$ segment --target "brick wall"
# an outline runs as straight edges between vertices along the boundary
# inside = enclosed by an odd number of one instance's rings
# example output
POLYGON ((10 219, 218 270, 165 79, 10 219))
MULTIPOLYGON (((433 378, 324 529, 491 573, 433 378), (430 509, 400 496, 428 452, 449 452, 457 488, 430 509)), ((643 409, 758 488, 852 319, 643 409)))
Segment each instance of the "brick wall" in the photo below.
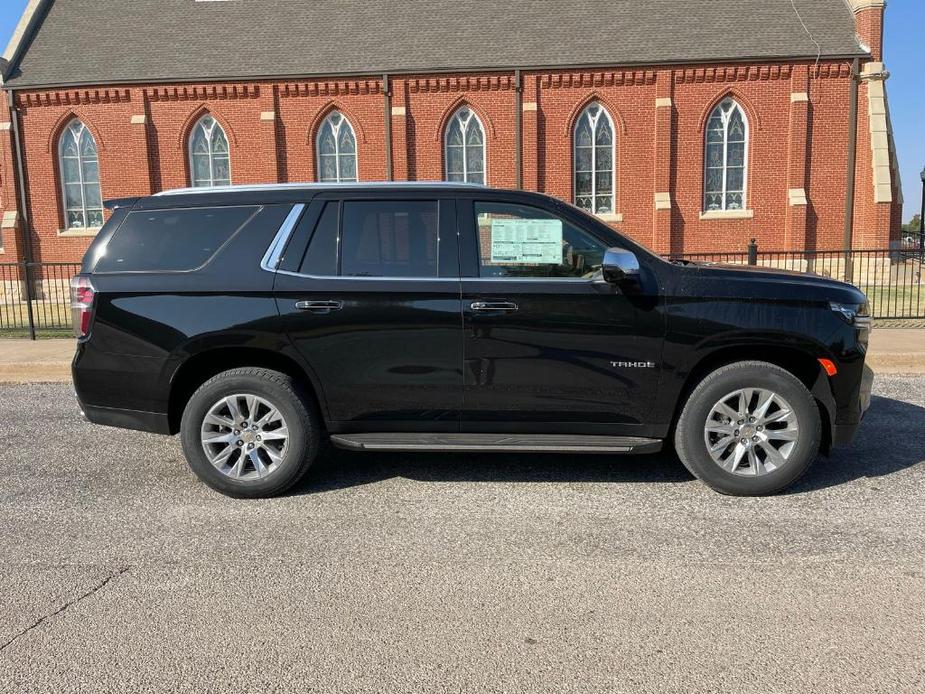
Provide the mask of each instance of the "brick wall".
MULTIPOLYGON (((617 215, 606 220, 625 233, 662 252, 742 250, 753 236, 764 249, 841 247, 844 222, 844 189, 847 165, 850 62, 824 60, 817 66, 807 62, 658 67, 631 70, 531 72, 523 73, 523 186, 570 200, 572 196, 572 127, 585 105, 596 99, 607 108, 615 125, 617 160, 617 215), (736 97, 749 118, 748 217, 702 219, 704 131, 709 111, 726 95, 736 97)), ((381 79, 361 79, 134 86, 18 92, 36 261, 78 261, 91 238, 64 230, 57 160, 57 139, 70 118, 79 117, 97 138, 103 198, 139 195, 189 184, 188 137, 193 124, 207 111, 223 126, 230 142, 233 183, 315 181, 316 175, 314 139, 321 122, 332 109, 342 110, 356 131, 360 180, 386 179, 384 97, 381 79)), ((473 109, 485 126, 488 184, 512 188, 516 183, 514 122, 517 97, 513 72, 473 75, 419 75, 392 77, 392 155, 395 180, 438 180, 443 178, 443 131, 448 118, 464 103, 473 109)), ((859 129, 856 240, 868 246, 886 246, 898 231, 896 204, 874 204, 870 179, 870 148, 862 99, 859 129)), ((15 206, 15 196, 9 195, 12 161, 9 132, 0 132, 2 206, 15 206)), ((7 261, 18 255, 18 245, 4 232, 7 261)))

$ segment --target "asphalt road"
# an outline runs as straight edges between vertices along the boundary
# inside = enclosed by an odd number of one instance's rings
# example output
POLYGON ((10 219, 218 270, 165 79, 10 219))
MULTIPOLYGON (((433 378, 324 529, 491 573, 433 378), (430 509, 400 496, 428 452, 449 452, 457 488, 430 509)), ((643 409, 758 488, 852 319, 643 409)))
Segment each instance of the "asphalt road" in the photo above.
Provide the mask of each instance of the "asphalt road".
POLYGON ((328 454, 296 494, 272 501, 232 501, 209 491, 187 470, 176 440, 83 424, 66 385, 0 386, 0 692, 175 691, 565 692, 570 691, 925 692, 925 378, 880 378, 872 409, 855 447, 820 461, 792 493, 769 499, 722 498, 696 482, 668 455, 640 458, 328 454))

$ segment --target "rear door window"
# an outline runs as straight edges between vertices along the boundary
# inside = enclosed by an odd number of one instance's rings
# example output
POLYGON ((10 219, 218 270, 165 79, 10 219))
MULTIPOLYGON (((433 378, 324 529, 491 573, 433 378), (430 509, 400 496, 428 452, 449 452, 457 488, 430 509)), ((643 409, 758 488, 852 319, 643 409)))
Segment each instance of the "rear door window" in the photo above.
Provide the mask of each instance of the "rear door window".
POLYGON ((109 242, 95 268, 95 272, 165 272, 194 270, 206 264, 261 208, 255 206, 200 208, 137 211, 130 213, 109 242))
POLYGON ((438 225, 439 217, 437 201, 348 201, 343 204, 341 255, 341 275, 357 277, 434 278, 438 277, 438 225))
MULTIPOLYGON (((338 217, 339 211, 339 202, 334 201, 326 203, 320 216, 312 232, 307 251, 299 269, 300 274, 316 276, 333 276, 337 274, 338 217)), ((304 215, 302 224, 306 226, 310 224, 309 215, 304 215)), ((310 230, 302 228, 299 233, 306 233, 310 230)))

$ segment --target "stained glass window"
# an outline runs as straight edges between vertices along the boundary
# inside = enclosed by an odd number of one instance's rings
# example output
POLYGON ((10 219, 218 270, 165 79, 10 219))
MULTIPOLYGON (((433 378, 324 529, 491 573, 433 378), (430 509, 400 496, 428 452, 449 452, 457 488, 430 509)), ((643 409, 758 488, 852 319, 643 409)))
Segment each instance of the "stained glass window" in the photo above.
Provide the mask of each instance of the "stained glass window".
POLYGON ((200 119, 193 129, 190 139, 190 168, 193 187, 211 187, 231 184, 230 157, 230 150, 227 137, 221 126, 212 116, 207 114, 200 119))
POLYGON ((712 112, 707 124, 705 142, 704 210, 708 211, 745 209, 745 198, 747 175, 748 124, 743 109, 732 98, 726 98, 712 112))
POLYGON ((577 206, 596 214, 611 214, 615 212, 615 142, 613 124, 607 111, 598 103, 593 103, 586 107, 577 120, 574 131, 574 201, 577 206))
POLYGON ((59 141, 59 159, 65 215, 65 225, 67 229, 84 229, 101 227, 104 221, 102 199, 99 177, 99 169, 97 145, 90 131, 78 120, 73 120, 66 127, 59 141))
POLYGON ((326 117, 319 130, 316 140, 318 171, 318 180, 325 183, 354 182, 358 181, 357 170, 357 145, 354 131, 348 120, 338 111, 333 111, 326 117))
POLYGON ((485 184, 485 143, 484 130, 480 121, 470 108, 462 107, 452 117, 447 126, 445 137, 445 158, 446 180, 479 184, 485 184))

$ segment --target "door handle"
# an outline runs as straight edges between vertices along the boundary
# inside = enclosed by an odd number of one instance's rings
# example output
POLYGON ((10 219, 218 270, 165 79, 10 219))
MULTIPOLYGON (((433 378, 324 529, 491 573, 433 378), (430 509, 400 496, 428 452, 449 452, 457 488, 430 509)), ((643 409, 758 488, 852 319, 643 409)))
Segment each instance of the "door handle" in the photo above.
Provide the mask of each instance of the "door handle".
POLYGON ((319 300, 317 301, 299 301, 295 303, 295 308, 302 311, 308 311, 316 313, 328 313, 332 311, 341 310, 344 302, 335 300, 319 300))
POLYGON ((513 302, 503 301, 476 301, 471 304, 471 308, 473 311, 484 312, 514 312, 518 310, 517 304, 513 302))

